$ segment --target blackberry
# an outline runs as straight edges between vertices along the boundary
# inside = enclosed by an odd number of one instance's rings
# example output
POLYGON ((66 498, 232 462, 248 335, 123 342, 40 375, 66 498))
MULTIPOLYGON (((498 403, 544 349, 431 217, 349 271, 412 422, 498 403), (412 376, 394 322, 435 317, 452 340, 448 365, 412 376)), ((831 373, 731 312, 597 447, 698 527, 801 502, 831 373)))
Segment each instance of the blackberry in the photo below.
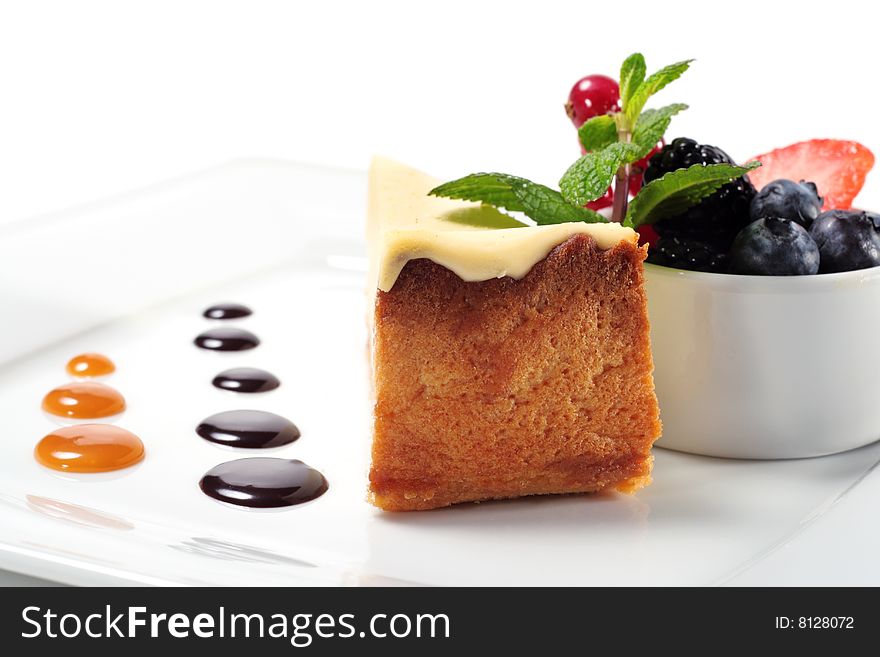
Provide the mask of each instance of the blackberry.
MULTIPOLYGON (((747 177, 741 177, 723 186, 716 192, 679 215, 658 221, 654 226, 660 237, 676 237, 703 242, 712 245, 721 251, 727 251, 739 231, 750 222, 750 203, 757 192, 747 177)), ((729 155, 717 147, 699 144, 692 139, 678 138, 665 146, 650 159, 644 174, 645 185, 671 171, 699 164, 735 164, 729 155)))
POLYGON ((722 273, 726 271, 727 256, 725 251, 712 244, 686 238, 674 237, 663 237, 653 247, 649 248, 647 261, 654 264, 670 267, 695 271, 722 273))

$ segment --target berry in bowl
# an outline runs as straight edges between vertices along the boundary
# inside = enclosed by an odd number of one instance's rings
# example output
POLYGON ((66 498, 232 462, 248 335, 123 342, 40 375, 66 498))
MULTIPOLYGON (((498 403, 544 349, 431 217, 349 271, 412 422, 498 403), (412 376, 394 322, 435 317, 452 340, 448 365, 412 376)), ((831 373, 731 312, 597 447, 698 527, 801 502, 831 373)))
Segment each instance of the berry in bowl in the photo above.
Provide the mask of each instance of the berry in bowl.
POLYGON ((637 231, 646 255, 645 276, 655 369, 654 378, 664 431, 658 446, 710 456, 759 459, 798 458, 832 454, 880 440, 880 408, 872 394, 880 364, 880 353, 871 348, 880 326, 880 214, 852 208, 875 157, 858 142, 822 139, 796 143, 737 164, 724 149, 689 138, 664 139, 673 117, 688 107, 680 103, 646 109, 648 99, 686 72, 692 60, 677 62, 648 76, 644 57, 637 53, 624 60, 618 81, 596 74, 577 81, 564 108, 577 129, 582 154, 561 177, 558 190, 507 174, 473 174, 444 185, 444 195, 493 206, 534 224, 618 222, 637 231))
MULTIPOLYGON (((737 166, 725 150, 687 138, 677 138, 654 149, 640 167, 619 168, 636 187, 614 184, 593 208, 613 207, 612 219, 635 226, 648 249, 646 275, 657 393, 664 429, 658 446, 713 456, 762 459, 810 457, 852 449, 880 439, 880 416, 871 392, 880 360, 869 347, 880 323, 880 215, 851 208, 875 159, 869 150, 857 142, 822 139, 798 143, 750 159, 762 165, 728 181, 691 203, 661 201, 652 213, 634 220, 627 208, 641 187, 696 167, 737 166)), ((602 123, 613 123, 621 142, 627 142, 642 123, 674 106, 642 113, 631 135, 621 129, 621 116, 631 119, 632 92, 615 108, 611 85, 583 85, 600 76, 590 76, 574 85, 566 109, 579 131, 584 154, 609 148, 595 137, 602 123), (582 110, 589 93, 600 93, 606 119, 582 110)), ((632 68, 633 56, 622 66, 620 89, 632 84, 633 77, 645 85, 640 61, 632 68)))
POLYGON ((868 444, 880 438, 880 416, 872 392, 880 359, 870 347, 880 324, 880 216, 849 207, 874 160, 869 151, 857 143, 819 140, 781 149, 748 177, 757 188, 743 212, 742 205, 712 230, 694 232, 688 217, 701 213, 701 203, 713 204, 711 196, 679 216, 659 220, 653 226, 660 239, 649 252, 646 276, 655 366, 655 381, 664 427, 659 446, 714 456, 763 459, 808 457, 834 453, 868 444), (814 170, 788 163, 806 156, 814 170), (838 206, 829 209, 829 197, 838 206))

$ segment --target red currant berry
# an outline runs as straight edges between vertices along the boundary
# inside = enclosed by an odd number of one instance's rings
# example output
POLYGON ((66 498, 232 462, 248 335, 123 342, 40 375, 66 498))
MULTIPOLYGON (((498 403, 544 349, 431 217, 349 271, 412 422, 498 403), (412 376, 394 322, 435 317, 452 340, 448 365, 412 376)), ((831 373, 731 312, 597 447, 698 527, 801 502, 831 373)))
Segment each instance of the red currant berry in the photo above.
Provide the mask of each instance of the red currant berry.
POLYGON ((621 107, 618 83, 611 78, 601 75, 591 75, 581 79, 571 89, 568 100, 565 106, 567 114, 577 128, 592 117, 620 111, 621 107))
POLYGON ((629 191, 630 195, 635 196, 641 189, 643 182, 643 176, 648 164, 649 159, 665 145, 665 141, 661 138, 660 142, 642 159, 632 165, 631 166, 629 184, 629 191))

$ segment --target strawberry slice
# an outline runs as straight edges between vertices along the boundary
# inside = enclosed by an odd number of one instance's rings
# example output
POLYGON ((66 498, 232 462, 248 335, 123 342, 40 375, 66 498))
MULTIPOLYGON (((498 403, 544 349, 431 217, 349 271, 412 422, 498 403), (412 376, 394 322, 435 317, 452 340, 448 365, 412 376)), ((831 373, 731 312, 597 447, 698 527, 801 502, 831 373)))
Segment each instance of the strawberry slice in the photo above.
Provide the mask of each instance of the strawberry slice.
POLYGON ((812 181, 816 184, 820 195, 824 197, 823 210, 834 209, 850 209, 854 199, 863 186, 866 176, 874 164, 874 154, 859 142, 824 139, 801 142, 754 157, 746 161, 757 160, 762 162, 762 166, 748 175, 757 190, 773 180, 783 179, 812 181))

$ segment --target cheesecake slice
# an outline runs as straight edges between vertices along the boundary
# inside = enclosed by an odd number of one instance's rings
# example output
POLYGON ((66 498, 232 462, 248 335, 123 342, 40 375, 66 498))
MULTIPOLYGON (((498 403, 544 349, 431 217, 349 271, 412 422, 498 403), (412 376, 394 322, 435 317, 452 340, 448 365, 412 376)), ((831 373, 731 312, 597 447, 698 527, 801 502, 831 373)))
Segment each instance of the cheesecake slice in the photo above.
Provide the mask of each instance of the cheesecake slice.
POLYGON ((540 494, 593 492, 604 490, 633 491, 649 483, 652 463, 651 447, 661 431, 654 388, 642 264, 646 254, 633 230, 614 224, 567 223, 530 227, 490 207, 426 195, 439 181, 402 164, 377 157, 370 168, 368 234, 370 257, 371 351, 375 401, 369 497, 376 506, 391 511, 432 509, 457 503, 540 494))

